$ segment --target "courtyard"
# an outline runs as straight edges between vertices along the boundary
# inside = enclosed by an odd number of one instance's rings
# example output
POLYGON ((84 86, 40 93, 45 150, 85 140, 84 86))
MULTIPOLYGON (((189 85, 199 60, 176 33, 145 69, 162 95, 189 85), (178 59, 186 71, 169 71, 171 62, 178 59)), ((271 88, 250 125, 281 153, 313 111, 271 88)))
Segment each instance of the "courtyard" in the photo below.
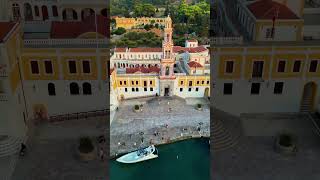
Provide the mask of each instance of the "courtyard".
POLYGON ((178 140, 194 137, 209 137, 210 135, 209 129, 210 125, 210 112, 207 99, 201 98, 191 98, 183 99, 175 96, 173 97, 142 98, 122 101, 110 127, 110 155, 112 156, 134 150, 140 147, 147 146, 151 144, 163 144, 172 142, 178 140), (138 112, 134 112, 133 107, 136 105, 140 105, 142 111, 138 112), (195 108, 198 103, 203 105, 203 110, 198 110, 195 108))
POLYGON ((302 180, 300 179, 316 180, 320 179, 320 169, 317 165, 320 160, 320 137, 316 132, 313 124, 308 115, 304 114, 257 114, 255 115, 245 115, 240 117, 241 126, 243 134, 236 146, 233 147, 226 150, 215 152, 211 162, 212 179, 219 180, 254 180, 258 179, 265 180, 302 180), (298 140, 297 143, 298 151, 295 155, 287 156, 275 152, 274 147, 275 137, 278 133, 283 131, 292 133, 297 136, 298 140))
MULTIPOLYGON (((49 123, 41 124, 35 131, 34 137, 29 140, 27 152, 26 156, 21 157, 17 160, 15 169, 11 180, 77 180, 81 179, 96 180, 105 180, 108 176, 108 165, 107 160, 102 162, 98 157, 94 160, 86 162, 79 160, 76 151, 79 144, 78 142, 80 137, 84 136, 88 136, 93 140, 93 144, 97 147, 98 146, 97 137, 108 132, 107 125, 108 123, 105 116, 103 117, 96 117, 88 119, 82 119, 66 121, 55 123, 49 123)), ((109 153, 107 147, 108 139, 105 145, 105 154, 109 153)))

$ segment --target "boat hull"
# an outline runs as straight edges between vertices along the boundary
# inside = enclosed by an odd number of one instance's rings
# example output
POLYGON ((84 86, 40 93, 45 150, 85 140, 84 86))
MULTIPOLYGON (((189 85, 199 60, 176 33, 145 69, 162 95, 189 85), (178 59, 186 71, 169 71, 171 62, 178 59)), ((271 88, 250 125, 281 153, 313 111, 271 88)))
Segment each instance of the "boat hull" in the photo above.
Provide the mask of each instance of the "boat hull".
POLYGON ((131 161, 127 161, 120 158, 116 159, 116 161, 121 163, 132 164, 140 162, 149 160, 153 159, 158 158, 158 155, 151 155, 145 158, 142 158, 137 160, 131 161))
POLYGON ((136 163, 148 160, 153 159, 158 157, 158 151, 153 145, 146 148, 135 151, 122 156, 120 158, 116 159, 117 162, 130 164, 135 163, 136 163))

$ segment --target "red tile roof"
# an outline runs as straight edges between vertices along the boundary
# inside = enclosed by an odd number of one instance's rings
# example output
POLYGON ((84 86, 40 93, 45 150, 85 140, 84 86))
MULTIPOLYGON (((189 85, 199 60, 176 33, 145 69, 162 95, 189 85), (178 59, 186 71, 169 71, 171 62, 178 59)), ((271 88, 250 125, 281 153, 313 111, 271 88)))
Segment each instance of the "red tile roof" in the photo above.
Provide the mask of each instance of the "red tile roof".
POLYGON ((12 30, 15 27, 16 23, 14 22, 0 22, 0 42, 4 42, 6 37, 12 30))
POLYGON ((273 17, 277 15, 276 19, 299 19, 299 17, 291 10, 285 5, 271 0, 259 0, 248 5, 248 8, 257 19, 273 19, 273 17))
MULTIPOLYGON (((52 22, 51 31, 51 38, 61 39, 76 38, 82 34, 89 32, 96 32, 96 29, 95 16, 91 16, 89 17, 88 17, 82 21, 76 22, 66 21, 52 22)), ((102 35, 106 37, 108 37, 110 29, 108 26, 108 22, 109 22, 107 18, 101 15, 97 15, 97 32, 102 35)))
POLYGON ((111 75, 114 71, 116 69, 112 68, 111 68, 109 72, 109 75, 111 75))
POLYGON ((197 40, 193 39, 189 40, 187 40, 185 41, 192 42, 199 42, 197 40))
POLYGON ((143 67, 127 68, 126 69, 126 73, 130 74, 139 72, 144 73, 159 73, 160 69, 159 67, 154 67, 155 66, 151 67, 147 67, 149 68, 143 67))
POLYGON ((162 48, 157 48, 159 47, 154 48, 146 47, 139 47, 137 48, 130 48, 130 50, 128 51, 133 52, 162 52, 162 48))
POLYGON ((188 63, 189 67, 194 68, 199 68, 203 67, 200 63, 193 61, 192 61, 188 63))
POLYGON ((115 48, 115 50, 113 51, 118 52, 126 52, 127 48, 115 48))
POLYGON ((185 52, 194 53, 205 52, 203 51, 209 50, 203 46, 193 47, 188 48, 179 46, 174 46, 173 48, 173 52, 176 53, 181 51, 185 52))

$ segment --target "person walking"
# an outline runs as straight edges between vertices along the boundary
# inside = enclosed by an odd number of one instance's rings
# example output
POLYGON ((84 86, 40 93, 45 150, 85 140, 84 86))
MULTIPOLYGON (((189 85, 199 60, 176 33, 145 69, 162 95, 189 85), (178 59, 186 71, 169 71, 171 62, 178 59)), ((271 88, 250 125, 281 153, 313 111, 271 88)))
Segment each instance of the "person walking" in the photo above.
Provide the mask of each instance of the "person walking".
POLYGON ((104 152, 102 147, 100 147, 99 154, 100 160, 103 161, 104 161, 104 152))

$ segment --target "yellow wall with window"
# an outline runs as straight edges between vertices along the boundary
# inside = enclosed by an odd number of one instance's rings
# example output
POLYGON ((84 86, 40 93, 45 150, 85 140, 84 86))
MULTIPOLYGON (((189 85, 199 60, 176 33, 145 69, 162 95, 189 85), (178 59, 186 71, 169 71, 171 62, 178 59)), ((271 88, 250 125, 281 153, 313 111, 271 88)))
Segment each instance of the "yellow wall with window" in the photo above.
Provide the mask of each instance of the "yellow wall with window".
POLYGON ((219 66, 219 70, 218 77, 222 79, 239 79, 241 75, 241 68, 242 56, 240 55, 223 55, 221 56, 220 57, 219 66), (233 63, 233 72, 231 73, 226 73, 227 60, 228 61, 232 61, 233 63))
POLYGON ((62 70, 64 79, 67 80, 96 80, 97 78, 97 69, 96 56, 64 56, 62 57, 61 58, 62 70), (90 73, 83 73, 82 64, 83 59, 90 62, 90 73), (69 68, 69 61, 75 61, 76 65, 76 73, 70 73, 69 68))
POLYGON ((26 55, 22 57, 22 61, 23 75, 25 80, 58 80, 60 71, 59 70, 59 66, 58 61, 56 56, 28 56, 26 55), (33 74, 31 70, 31 61, 37 61, 38 63, 39 70, 39 74, 33 74), (53 73, 51 74, 47 74, 45 71, 45 61, 51 61, 52 65, 53 73))

